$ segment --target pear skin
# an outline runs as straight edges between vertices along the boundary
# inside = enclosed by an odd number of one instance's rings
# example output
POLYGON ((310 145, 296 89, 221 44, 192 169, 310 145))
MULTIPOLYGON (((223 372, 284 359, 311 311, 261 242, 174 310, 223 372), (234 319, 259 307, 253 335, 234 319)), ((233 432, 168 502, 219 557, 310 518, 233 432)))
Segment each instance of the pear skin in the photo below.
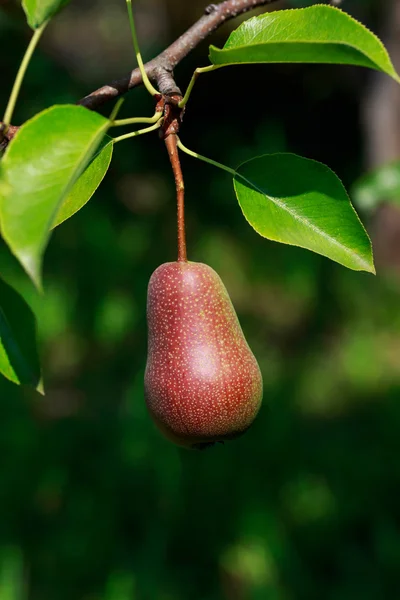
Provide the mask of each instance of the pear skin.
POLYGON ((247 430, 254 420, 260 408, 263 390, 262 376, 257 362, 247 343, 227 291, 218 274, 210 267, 201 263, 179 261, 162 264, 153 274, 149 282, 147 308, 148 330, 148 357, 145 375, 145 395, 148 408, 153 420, 165 436, 178 445, 200 449, 216 443, 235 438, 247 430))

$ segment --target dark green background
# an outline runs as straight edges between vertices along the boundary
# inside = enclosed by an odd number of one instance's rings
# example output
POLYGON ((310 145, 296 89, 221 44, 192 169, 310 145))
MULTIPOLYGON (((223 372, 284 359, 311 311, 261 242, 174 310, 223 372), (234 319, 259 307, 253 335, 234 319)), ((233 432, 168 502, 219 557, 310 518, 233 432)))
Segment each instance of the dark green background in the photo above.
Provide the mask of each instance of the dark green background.
MULTIPOLYGON (((44 398, 0 380, 0 600, 379 600, 400 598, 400 507, 400 275, 382 264, 376 276, 352 272, 306 251, 278 245, 258 237, 242 217, 228 175, 183 156, 187 193, 187 223, 189 258, 210 264, 221 275, 231 295, 248 340, 259 361, 265 381, 263 409, 252 429, 237 441, 201 453, 177 449, 160 437, 145 410, 142 381, 146 358, 145 287, 155 267, 176 257, 174 186, 165 151, 155 135, 119 144, 107 179, 86 208, 55 231, 45 258, 45 296, 39 298, 3 246, 0 253, 0 274, 20 289, 38 315, 40 344, 47 394, 44 398)), ((372 78, 366 70, 339 66, 273 66, 228 68, 201 78, 187 111, 181 139, 192 148, 233 167, 257 154, 287 150, 328 163, 349 187, 365 169, 366 149, 359 109, 372 78)), ((54 21, 30 67, 15 116, 15 125, 55 102, 72 102, 109 80, 125 74, 133 64, 124 0, 76 0, 54 21)), ((146 58, 158 52, 202 13, 203 0, 142 0, 138 5, 139 30, 146 58)), ((5 105, 18 64, 30 35, 17 2, 0 1, 0 107, 5 105)), ((375 31, 380 31, 387 3, 347 0, 344 7, 375 31)), ((120 117, 151 114, 154 107, 142 89, 129 94, 120 117)), ((184 88, 195 66, 206 64, 206 43, 177 69, 177 79, 184 88)), ((230 28, 226 26, 212 41, 222 44, 230 28)))

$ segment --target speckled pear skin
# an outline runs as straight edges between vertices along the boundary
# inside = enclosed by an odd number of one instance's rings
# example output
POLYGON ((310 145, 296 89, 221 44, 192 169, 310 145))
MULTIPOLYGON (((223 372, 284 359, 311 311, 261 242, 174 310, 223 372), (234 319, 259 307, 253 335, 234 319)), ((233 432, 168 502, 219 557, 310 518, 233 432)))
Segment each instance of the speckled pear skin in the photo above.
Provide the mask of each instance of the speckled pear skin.
POLYGON ((206 264, 190 262, 170 262, 162 265, 153 273, 148 288, 147 315, 149 336, 147 365, 145 375, 145 396, 149 411, 156 424, 165 436, 176 444, 200 449, 216 442, 234 438, 246 431, 255 419, 261 405, 263 385, 259 366, 247 343, 227 291, 218 274, 206 264))

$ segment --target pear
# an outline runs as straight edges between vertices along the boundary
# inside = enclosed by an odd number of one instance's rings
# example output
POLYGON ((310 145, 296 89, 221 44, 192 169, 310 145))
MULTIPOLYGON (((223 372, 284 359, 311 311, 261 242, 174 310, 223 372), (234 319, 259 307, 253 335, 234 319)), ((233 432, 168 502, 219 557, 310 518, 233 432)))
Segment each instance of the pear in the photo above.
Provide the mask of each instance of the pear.
POLYGON ((145 375, 145 395, 148 408, 153 420, 164 435, 178 445, 200 449, 238 436, 248 429, 257 415, 262 399, 262 377, 258 364, 247 343, 227 291, 218 274, 210 267, 201 263, 180 261, 162 264, 152 275, 148 289, 147 314, 149 335, 147 364, 145 375))

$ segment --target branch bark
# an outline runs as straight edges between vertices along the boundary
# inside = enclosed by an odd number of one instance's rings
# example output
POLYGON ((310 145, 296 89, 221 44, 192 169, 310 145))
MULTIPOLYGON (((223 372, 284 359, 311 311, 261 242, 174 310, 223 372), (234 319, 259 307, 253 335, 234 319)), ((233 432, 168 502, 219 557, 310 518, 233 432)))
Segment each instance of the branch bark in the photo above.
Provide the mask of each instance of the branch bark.
MULTIPOLYGON (((211 4, 205 8, 204 14, 197 22, 160 54, 145 65, 146 71, 151 81, 156 85, 163 96, 181 96, 181 91, 174 80, 173 73, 176 66, 196 47, 212 33, 226 22, 242 14, 263 6, 271 4, 280 0, 225 0, 217 4, 211 4)), ((77 102, 77 104, 84 106, 91 110, 95 110, 108 101, 116 98, 143 83, 140 71, 137 67, 128 75, 96 90, 77 102)), ((14 133, 9 138, 2 136, 0 130, 0 150, 4 150, 6 146, 18 129, 18 127, 12 127, 14 133)), ((343 0, 324 0, 332 4, 341 4, 343 0)), ((3 124, 0 120, 0 129, 3 124)))
MULTIPOLYGON (((278 0, 226 0, 218 4, 210 4, 205 10, 205 14, 188 30, 159 55, 145 65, 146 72, 150 79, 157 87, 161 94, 168 96, 176 94, 180 95, 181 91, 177 86, 173 77, 173 70, 189 53, 214 31, 227 21, 256 8, 276 2, 278 0)), ((92 110, 96 109, 104 103, 117 97, 142 84, 142 79, 139 69, 135 69, 127 76, 102 87, 82 99, 78 103, 92 110)))
POLYGON ((0 152, 3 152, 6 148, 8 144, 13 138, 17 132, 19 128, 20 127, 16 126, 10 125, 8 128, 6 134, 3 130, 3 126, 4 127, 2 122, 0 122, 0 152))

